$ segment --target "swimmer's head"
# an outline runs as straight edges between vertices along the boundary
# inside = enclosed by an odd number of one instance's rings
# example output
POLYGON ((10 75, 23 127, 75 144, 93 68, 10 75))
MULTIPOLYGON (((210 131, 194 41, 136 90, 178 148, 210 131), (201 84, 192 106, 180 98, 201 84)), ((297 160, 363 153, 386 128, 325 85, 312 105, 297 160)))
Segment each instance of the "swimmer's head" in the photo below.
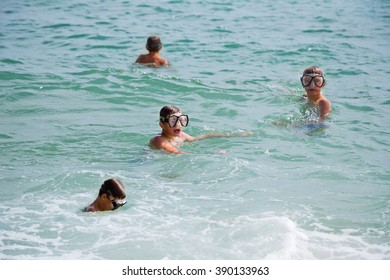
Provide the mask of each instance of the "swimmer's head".
POLYGON ((302 76, 307 75, 315 75, 324 76, 324 74, 322 70, 322 69, 317 66, 311 66, 307 68, 304 71, 302 76))
POLYGON ((126 198, 125 188, 123 184, 118 179, 110 178, 112 179, 105 180, 101 186, 98 196, 93 203, 83 209, 83 211, 88 212, 115 210, 127 203, 126 198))
POLYGON ((110 178, 112 179, 105 180, 100 189, 99 194, 95 201, 90 205, 83 210, 87 212, 92 211, 100 211, 115 210, 127 203, 126 198, 125 188, 123 184, 118 179, 110 178))
POLYGON ((181 111, 178 107, 171 105, 167 105, 163 107, 160 111, 160 117, 162 117, 164 118, 176 113, 181 113, 181 111))
POLYGON ((147 39, 146 48, 149 51, 158 51, 162 48, 162 44, 160 39, 159 36, 153 35, 155 36, 151 36, 147 39))
POLYGON ((118 199, 122 199, 126 198, 125 188, 123 184, 119 180, 112 178, 111 179, 105 180, 101 187, 99 191, 99 196, 101 196, 103 194, 110 195, 115 198, 118 199))
POLYGON ((302 86, 307 89, 310 90, 321 88, 325 86, 326 82, 325 83, 325 78, 322 70, 317 66, 311 66, 307 68, 306 68, 303 73, 300 79, 301 81, 302 86), (314 81, 315 87, 313 88, 311 87, 312 81, 314 81))

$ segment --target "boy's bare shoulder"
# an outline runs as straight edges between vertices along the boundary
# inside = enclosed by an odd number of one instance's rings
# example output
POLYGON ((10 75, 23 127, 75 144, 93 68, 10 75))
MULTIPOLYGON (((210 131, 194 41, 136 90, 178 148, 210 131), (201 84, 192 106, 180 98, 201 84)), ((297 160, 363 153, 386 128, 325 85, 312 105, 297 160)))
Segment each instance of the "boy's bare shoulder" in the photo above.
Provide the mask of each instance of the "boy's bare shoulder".
POLYGON ((326 109, 326 110, 330 112, 332 108, 331 103, 327 98, 324 97, 320 99, 317 104, 318 104, 319 107, 321 108, 321 107, 326 109))
POLYGON ((168 62, 165 58, 161 57, 159 59, 159 63, 164 66, 167 66, 168 64, 168 62))
POLYGON ((163 137, 161 135, 157 135, 153 137, 150 141, 150 145, 154 148, 159 149, 161 148, 164 141, 165 141, 163 137))
POLYGON ((145 54, 140 54, 136 60, 136 63, 147 63, 148 59, 147 55, 145 54))
POLYGON ((325 97, 323 96, 318 100, 317 104, 320 105, 330 105, 330 101, 325 97))

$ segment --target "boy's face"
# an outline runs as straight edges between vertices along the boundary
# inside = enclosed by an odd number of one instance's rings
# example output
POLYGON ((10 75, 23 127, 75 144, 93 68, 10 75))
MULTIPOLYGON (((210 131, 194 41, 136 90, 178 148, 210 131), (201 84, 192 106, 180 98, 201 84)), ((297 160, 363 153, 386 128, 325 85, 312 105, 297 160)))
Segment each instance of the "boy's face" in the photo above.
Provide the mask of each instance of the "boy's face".
POLYGON ((188 121, 189 119, 187 115, 182 115, 182 112, 178 112, 165 117, 164 119, 160 121, 160 125, 162 128, 165 134, 172 136, 180 136, 181 132, 182 132, 182 128, 188 125, 188 121))
POLYGON ((117 198, 115 198, 106 194, 103 194, 102 197, 102 201, 103 201, 102 205, 104 209, 102 211, 115 210, 120 207, 127 203, 127 201, 123 199, 117 198))

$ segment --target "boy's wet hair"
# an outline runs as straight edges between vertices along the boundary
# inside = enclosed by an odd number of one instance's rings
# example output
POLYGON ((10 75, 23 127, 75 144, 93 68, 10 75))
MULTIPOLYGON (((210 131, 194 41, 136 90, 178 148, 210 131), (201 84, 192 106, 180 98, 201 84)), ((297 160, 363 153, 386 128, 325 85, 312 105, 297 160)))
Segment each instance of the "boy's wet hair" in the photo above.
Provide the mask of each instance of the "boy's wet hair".
POLYGON ((324 74, 321 68, 317 66, 314 65, 309 67, 304 70, 303 75, 312 74, 318 74, 322 76, 324 75, 324 74))
POLYGON ((105 180, 101 187, 99 191, 99 196, 101 196, 103 194, 111 195, 116 198, 124 199, 126 197, 124 185, 120 181, 113 178, 107 180, 105 180))
POLYGON ((153 35, 155 36, 151 36, 147 39, 146 48, 149 51, 157 51, 161 49, 162 48, 162 44, 160 39, 159 36, 153 35))
POLYGON ((163 107, 160 111, 160 117, 164 117, 164 118, 168 116, 176 113, 181 112, 181 111, 178 107, 171 105, 167 105, 163 107))

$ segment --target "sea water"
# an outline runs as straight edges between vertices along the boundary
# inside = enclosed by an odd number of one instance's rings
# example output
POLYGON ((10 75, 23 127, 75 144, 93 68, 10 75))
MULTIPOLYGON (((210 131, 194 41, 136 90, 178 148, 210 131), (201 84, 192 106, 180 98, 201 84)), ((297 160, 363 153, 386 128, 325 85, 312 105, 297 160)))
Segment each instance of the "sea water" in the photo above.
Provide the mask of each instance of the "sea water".
POLYGON ((134 1, 84 0, 78 1, 36 0, 1 0, 0 9, 0 259, 347 259, 390 259, 390 162, 389 155, 390 119, 390 55, 390 2, 383 0, 305 1, 301 0, 243 1, 193 0, 134 1), (168 103, 178 106, 191 118, 186 132, 193 136, 217 132, 233 133, 252 132, 250 137, 215 138, 186 144, 179 148, 188 154, 175 155, 149 149, 148 141, 160 131, 158 120, 159 109, 168 103), (325 72, 327 83, 323 91, 332 104, 333 111, 325 123, 314 123, 312 111, 301 98, 303 91, 299 79, 303 69, 318 64, 325 72), (125 183, 128 203, 114 212, 85 213, 80 210, 94 200, 103 181, 112 176, 125 183), (146 38, 158 34, 164 44, 160 54, 170 62, 170 68, 150 68, 133 64, 138 55, 145 52, 146 38))

